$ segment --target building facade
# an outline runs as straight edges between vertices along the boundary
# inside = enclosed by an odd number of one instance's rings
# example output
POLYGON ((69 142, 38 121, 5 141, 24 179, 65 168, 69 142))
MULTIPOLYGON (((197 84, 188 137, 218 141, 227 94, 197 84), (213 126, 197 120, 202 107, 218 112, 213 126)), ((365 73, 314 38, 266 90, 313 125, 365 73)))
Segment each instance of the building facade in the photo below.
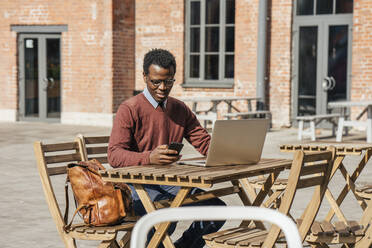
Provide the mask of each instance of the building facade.
MULTIPOLYGON (((73 124, 111 125, 116 110, 120 103, 145 87, 142 75, 142 61, 144 54, 152 48, 166 48, 175 55, 177 64, 176 81, 172 92, 172 96, 256 96, 259 76, 258 50, 260 44, 265 44, 263 87, 265 107, 272 112, 272 124, 277 127, 290 126, 294 117, 298 115, 326 113, 327 102, 346 99, 372 99, 372 2, 368 0, 161 0, 91 0, 77 1, 47 0, 29 1, 0 1, 0 84, 0 120, 9 121, 25 120, 50 121, 73 124), (258 33, 261 14, 267 17, 265 39, 258 33), (261 2, 265 2, 266 12, 262 14, 261 2)), ((226 111, 226 106, 220 106, 220 113, 226 111)))

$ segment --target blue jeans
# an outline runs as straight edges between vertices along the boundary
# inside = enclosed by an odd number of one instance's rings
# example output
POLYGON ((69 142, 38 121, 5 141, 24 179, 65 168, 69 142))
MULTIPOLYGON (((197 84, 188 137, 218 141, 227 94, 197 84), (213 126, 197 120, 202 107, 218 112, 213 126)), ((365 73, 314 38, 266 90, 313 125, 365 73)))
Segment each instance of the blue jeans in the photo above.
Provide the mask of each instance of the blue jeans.
MULTIPOLYGON (((201 248, 205 246, 205 242, 201 236, 218 231, 223 225, 225 221, 194 221, 190 226, 183 234, 181 238, 175 242, 176 248, 181 248, 185 247, 190 248, 201 248)), ((179 191, 180 187, 176 186, 158 185, 146 185, 144 187, 148 193, 152 201, 156 201, 174 198, 179 191)), ((142 216, 146 214, 146 212, 137 194, 132 185, 129 186, 132 188, 133 204, 134 210, 136 215, 142 216)), ((189 204, 182 206, 225 206, 226 204, 221 200, 217 198, 207 200, 189 204)), ((171 223, 171 224, 168 230, 168 234, 171 235, 174 231, 176 227, 176 223, 171 223)), ((203 192, 203 190, 198 188, 193 188, 189 194, 193 194, 203 192)), ((153 228, 149 233, 148 237, 148 241, 150 240, 156 230, 153 228)), ((162 243, 158 247, 163 247, 162 243)))

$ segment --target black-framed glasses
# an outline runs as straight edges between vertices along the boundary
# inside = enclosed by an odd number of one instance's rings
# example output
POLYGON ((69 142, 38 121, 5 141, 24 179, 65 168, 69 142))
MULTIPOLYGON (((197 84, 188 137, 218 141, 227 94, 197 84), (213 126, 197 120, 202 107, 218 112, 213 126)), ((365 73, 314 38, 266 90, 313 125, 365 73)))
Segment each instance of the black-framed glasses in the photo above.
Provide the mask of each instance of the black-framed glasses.
POLYGON ((165 86, 169 87, 173 85, 175 81, 175 79, 170 79, 160 80, 156 80, 150 79, 150 82, 156 87, 161 86, 159 85, 163 82, 165 86))

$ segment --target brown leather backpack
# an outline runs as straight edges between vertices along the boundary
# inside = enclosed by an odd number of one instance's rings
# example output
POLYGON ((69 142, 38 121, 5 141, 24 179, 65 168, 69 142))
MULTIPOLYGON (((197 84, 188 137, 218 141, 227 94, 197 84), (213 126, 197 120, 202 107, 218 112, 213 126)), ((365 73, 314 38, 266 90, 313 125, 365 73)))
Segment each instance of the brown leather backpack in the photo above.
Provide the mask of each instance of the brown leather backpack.
MULTIPOLYGON (((120 222, 127 214, 127 213, 132 211, 131 203, 132 203, 130 188, 125 184, 112 184, 113 183, 103 181, 97 170, 106 170, 99 161, 94 159, 86 162, 72 163, 67 165, 67 180, 70 182, 75 199, 78 205, 76 210, 70 222, 65 229, 69 229, 77 212, 80 212, 83 219, 86 224, 97 226, 111 225, 120 222)), ((68 206, 68 185, 66 182, 66 207, 68 206)), ((65 216, 65 222, 67 225, 68 213, 68 208, 66 208, 65 216)))

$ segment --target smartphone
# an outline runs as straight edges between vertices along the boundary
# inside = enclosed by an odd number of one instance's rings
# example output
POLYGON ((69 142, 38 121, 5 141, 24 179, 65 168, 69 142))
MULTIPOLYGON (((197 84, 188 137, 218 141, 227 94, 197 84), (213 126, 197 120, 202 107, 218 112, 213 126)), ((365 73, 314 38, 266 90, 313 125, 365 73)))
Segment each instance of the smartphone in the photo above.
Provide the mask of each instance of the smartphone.
POLYGON ((184 144, 177 142, 171 142, 169 146, 168 145, 168 149, 172 150, 176 150, 178 152, 178 156, 179 154, 182 149, 184 145, 184 144))

